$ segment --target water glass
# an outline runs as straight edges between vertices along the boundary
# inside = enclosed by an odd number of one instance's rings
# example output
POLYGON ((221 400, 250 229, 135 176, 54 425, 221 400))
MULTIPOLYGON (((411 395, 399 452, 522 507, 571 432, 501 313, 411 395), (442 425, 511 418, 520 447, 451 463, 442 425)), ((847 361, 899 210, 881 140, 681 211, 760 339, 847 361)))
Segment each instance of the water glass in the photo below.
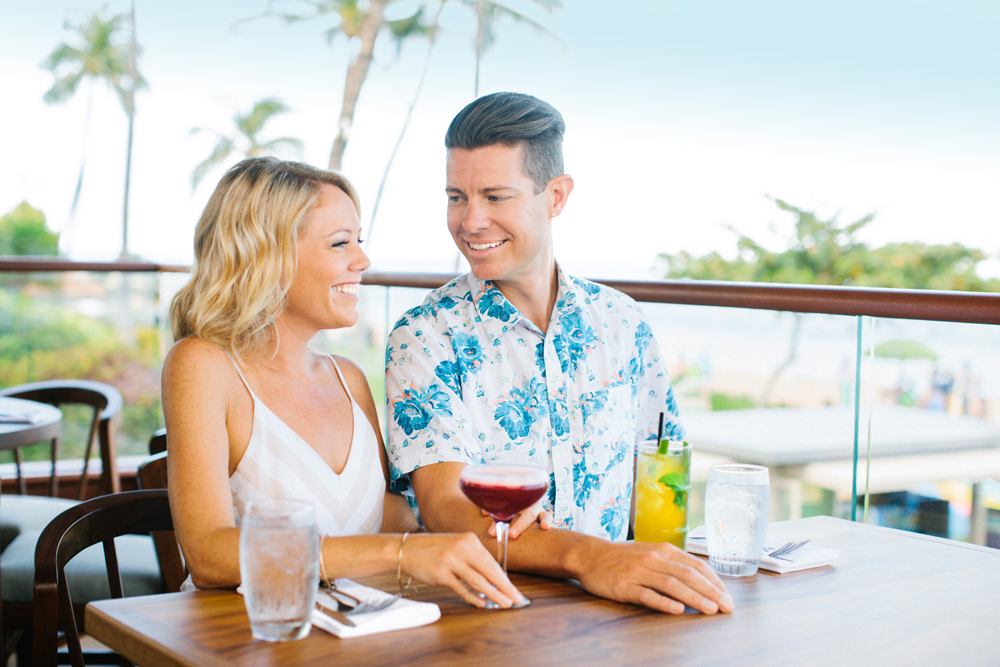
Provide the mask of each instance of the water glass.
POLYGON ((684 550, 688 528, 688 509, 690 485, 690 467, 691 447, 687 442, 653 439, 640 444, 637 453, 635 542, 668 542, 684 550))
POLYGON ((769 482, 768 469, 762 466, 743 464, 724 464, 711 467, 706 493, 705 514, 709 563, 713 570, 719 574, 729 576, 750 576, 757 572, 767 532, 769 509, 769 482))
POLYGON ((239 552, 242 590, 253 636, 257 639, 276 642, 293 641, 307 636, 311 627, 311 615, 319 582, 319 538, 313 504, 292 500, 267 499, 248 503, 241 524, 239 552))

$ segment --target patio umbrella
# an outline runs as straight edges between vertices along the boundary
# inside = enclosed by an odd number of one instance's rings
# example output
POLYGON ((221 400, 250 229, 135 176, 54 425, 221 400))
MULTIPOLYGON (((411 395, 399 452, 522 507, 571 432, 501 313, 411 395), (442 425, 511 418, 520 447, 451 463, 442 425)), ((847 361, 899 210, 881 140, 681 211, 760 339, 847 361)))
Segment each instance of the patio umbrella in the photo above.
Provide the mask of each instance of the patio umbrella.
POLYGON ((875 357, 902 359, 900 360, 916 359, 936 361, 938 359, 938 355, 924 344, 915 341, 907 340, 894 340, 881 343, 875 347, 874 351, 875 357))

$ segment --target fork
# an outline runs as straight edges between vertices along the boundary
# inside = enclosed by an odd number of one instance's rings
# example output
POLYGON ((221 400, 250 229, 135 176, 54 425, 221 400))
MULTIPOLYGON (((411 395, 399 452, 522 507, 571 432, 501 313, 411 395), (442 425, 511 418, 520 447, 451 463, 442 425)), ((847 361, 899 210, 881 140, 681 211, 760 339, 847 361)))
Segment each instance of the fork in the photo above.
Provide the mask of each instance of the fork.
POLYGON ((788 558, 784 558, 782 557, 800 548, 809 542, 810 542, 810 538, 805 540, 789 542, 769 552, 768 555, 773 558, 776 558, 788 561, 788 558))
POLYGON ((335 583, 331 582, 327 585, 325 581, 320 587, 320 591, 325 593, 340 604, 351 608, 344 614, 349 615, 368 613, 379 611, 388 607, 396 602, 402 596, 399 594, 395 594, 388 597, 373 601, 365 600, 360 599, 336 587, 335 583))

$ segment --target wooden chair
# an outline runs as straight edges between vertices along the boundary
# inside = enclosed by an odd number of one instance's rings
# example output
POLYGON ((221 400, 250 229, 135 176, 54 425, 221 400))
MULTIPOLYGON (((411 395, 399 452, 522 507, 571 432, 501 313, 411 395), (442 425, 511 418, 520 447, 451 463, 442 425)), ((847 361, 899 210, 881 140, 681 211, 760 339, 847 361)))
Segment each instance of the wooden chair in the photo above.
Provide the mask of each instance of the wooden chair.
MULTIPOLYGON (((166 592, 178 592, 188 573, 176 538, 175 531, 153 531, 152 536, 166 592)), ((137 472, 138 488, 146 490, 167 488, 167 455, 165 451, 161 451, 140 465, 137 472)), ((161 435, 165 441, 165 432, 161 435)), ((154 435, 154 440, 159 436, 154 435)), ((151 440, 151 450, 153 445, 151 440)))
POLYGON ((80 404, 90 407, 92 411, 85 450, 85 462, 76 485, 75 500, 57 497, 59 490, 58 462, 60 443, 57 438, 50 441, 51 467, 48 496, 27 495, 27 485, 22 469, 23 460, 20 450, 15 450, 19 495, 5 494, 0 505, 0 547, 3 551, 1 567, 4 575, 2 622, 3 631, 11 634, 11 642, 1 641, 4 656, 15 647, 23 659, 30 655, 30 642, 17 642, 21 634, 30 634, 32 623, 32 561, 36 537, 55 517, 84 498, 89 490, 89 462, 96 443, 102 459, 102 467, 96 490, 99 495, 120 491, 120 480, 117 472, 115 440, 116 421, 122 407, 122 398, 118 389, 104 383, 82 380, 52 380, 9 387, 0 391, 0 395, 37 401, 53 405, 80 404))
MULTIPOLYGON (((33 637, 35 665, 49 667, 58 664, 57 648, 60 628, 64 633, 71 665, 79 667, 85 664, 79 637, 84 630, 82 610, 83 602, 71 598, 69 581, 72 577, 71 560, 92 545, 103 544, 108 588, 112 598, 121 598, 125 593, 136 594, 123 585, 115 539, 122 536, 172 530, 173 526, 166 489, 125 492, 98 497, 81 503, 65 511, 49 524, 38 538, 35 556, 33 637)), ((122 659, 122 665, 132 665, 129 661, 122 659)))
MULTIPOLYGON (((84 380, 53 380, 20 385, 0 390, 0 395, 37 401, 58 407, 65 404, 83 404, 91 407, 93 412, 86 444, 83 469, 77 482, 76 499, 81 501, 87 496, 89 462, 96 442, 100 451, 102 468, 96 491, 98 495, 119 492, 121 479, 117 475, 114 421, 122 407, 122 396, 117 389, 104 383, 84 380)), ((52 471, 50 477, 50 496, 57 498, 59 481, 56 466, 59 454, 59 442, 55 439, 51 444, 52 471)), ((15 453, 19 493, 27 496, 27 487, 22 471, 23 461, 19 448, 15 453)))
POLYGON ((149 442, 149 455, 155 455, 167 451, 167 446, 166 429, 162 428, 156 431, 155 431, 149 442))

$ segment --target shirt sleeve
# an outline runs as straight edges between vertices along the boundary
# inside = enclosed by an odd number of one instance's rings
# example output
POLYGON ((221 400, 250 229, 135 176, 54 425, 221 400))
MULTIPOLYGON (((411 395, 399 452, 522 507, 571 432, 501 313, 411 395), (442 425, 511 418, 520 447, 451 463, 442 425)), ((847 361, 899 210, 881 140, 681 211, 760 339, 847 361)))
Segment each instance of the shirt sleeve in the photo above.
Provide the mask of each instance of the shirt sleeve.
POLYGON ((673 440, 682 440, 685 436, 685 431, 680 421, 678 409, 669 375, 660 346, 648 324, 642 317, 636 330, 636 341, 638 356, 638 406, 636 426, 636 446, 643 441, 656 438, 660 414, 664 414, 663 437, 673 440))
POLYGON ((390 466, 390 490, 413 498, 408 474, 419 467, 444 462, 478 463, 482 461, 479 436, 470 419, 468 410, 462 399, 457 357, 449 328, 437 318, 422 316, 412 317, 408 312, 398 323, 390 335, 386 352, 386 386, 388 441, 387 447, 390 466))

